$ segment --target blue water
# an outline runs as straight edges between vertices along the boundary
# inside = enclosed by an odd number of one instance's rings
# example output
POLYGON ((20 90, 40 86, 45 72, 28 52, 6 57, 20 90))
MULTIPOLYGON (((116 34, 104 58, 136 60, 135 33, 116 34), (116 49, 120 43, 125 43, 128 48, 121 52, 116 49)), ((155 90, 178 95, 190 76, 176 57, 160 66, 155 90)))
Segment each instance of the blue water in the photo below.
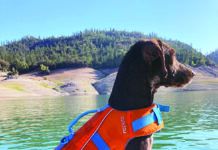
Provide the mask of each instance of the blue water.
MULTIPOLYGON (((42 150, 53 149, 58 144, 60 139, 65 135, 68 134, 66 128, 68 124, 75 116, 84 111, 106 105, 108 96, 67 96, 69 97, 50 98, 22 99, 4 100, 0 100, 0 150, 5 149, 14 149, 18 150, 22 149, 35 150, 42 150)), ((171 150, 175 149, 188 150, 218 150, 218 91, 199 91, 197 92, 183 92, 165 93, 167 92, 160 93, 155 96, 156 102, 169 105, 171 106, 171 112, 163 114, 165 124, 165 128, 161 132, 154 134, 154 142, 153 149, 156 150, 162 149, 171 150)), ((87 120, 87 117, 82 119, 77 128, 87 120)))

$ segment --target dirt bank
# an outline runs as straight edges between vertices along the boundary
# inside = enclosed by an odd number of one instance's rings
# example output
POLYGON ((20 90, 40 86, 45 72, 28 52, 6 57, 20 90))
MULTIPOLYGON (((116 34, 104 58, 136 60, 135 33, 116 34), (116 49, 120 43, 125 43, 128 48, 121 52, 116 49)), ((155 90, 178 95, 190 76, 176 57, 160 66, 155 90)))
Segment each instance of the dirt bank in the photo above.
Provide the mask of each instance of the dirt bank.
MULTIPOLYGON (((117 74, 117 69, 108 69, 96 70, 92 68, 80 68, 76 69, 71 68, 67 69, 61 69, 52 71, 50 75, 44 76, 40 75, 36 72, 20 75, 17 79, 13 79, 5 80, 5 73, 0 72, 0 99, 7 98, 33 97, 57 96, 68 95, 89 95, 106 94, 110 94, 117 74)), ((158 90, 161 91, 185 91, 208 90, 218 90, 218 68, 204 67, 200 67, 198 68, 191 68, 198 74, 194 78, 192 83, 182 88, 165 88, 163 87, 158 90)))
POLYGON ((97 95, 98 93, 94 87, 92 85, 93 83, 102 78, 106 75, 97 70, 90 68, 84 68, 72 69, 68 68, 70 69, 61 69, 53 71, 52 71, 50 75, 43 76, 38 74, 37 72, 30 73, 22 75, 21 75, 16 79, 10 79, 6 80, 5 77, 5 73, 1 73, 0 76, 0 99, 3 98, 30 97, 29 96, 50 96, 73 95, 97 95))

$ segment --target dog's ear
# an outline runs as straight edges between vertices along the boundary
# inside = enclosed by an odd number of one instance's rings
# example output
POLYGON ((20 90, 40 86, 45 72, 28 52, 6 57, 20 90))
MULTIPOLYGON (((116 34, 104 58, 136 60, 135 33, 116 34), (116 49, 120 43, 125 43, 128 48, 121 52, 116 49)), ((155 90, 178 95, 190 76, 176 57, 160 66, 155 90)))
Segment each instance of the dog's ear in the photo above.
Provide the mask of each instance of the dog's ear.
POLYGON ((162 78, 166 78, 168 73, 166 68, 165 59, 165 50, 163 44, 161 40, 156 40, 156 39, 154 40, 146 41, 146 44, 144 45, 143 52, 143 56, 145 61, 152 69, 156 69, 159 70, 160 73, 162 78), (156 67, 157 67, 158 65, 158 68, 153 68, 156 67))
POLYGON ((160 47, 160 55, 162 66, 161 64, 162 68, 161 67, 163 77, 166 78, 168 74, 168 72, 166 68, 165 54, 165 50, 163 44, 161 40, 157 40, 158 43, 160 47))

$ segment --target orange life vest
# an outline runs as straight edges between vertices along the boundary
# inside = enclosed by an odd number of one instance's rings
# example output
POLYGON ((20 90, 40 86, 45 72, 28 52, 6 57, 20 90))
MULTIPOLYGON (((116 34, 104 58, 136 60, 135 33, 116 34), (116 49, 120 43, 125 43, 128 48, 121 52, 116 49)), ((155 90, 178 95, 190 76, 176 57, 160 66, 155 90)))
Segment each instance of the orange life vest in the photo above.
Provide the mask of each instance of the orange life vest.
MULTIPOLYGON (((150 135, 162 129, 164 126, 160 111, 169 111, 169 107, 167 106, 152 104, 151 106, 146 108, 142 109, 127 111, 122 111, 116 110, 108 106, 103 109, 97 111, 97 113, 77 131, 74 134, 71 128, 72 124, 69 128, 71 135, 67 136, 62 139, 60 145, 55 150, 82 150, 80 149, 89 150, 110 150, 108 149, 115 150, 124 150, 129 140, 133 138, 143 136, 150 135)), ((74 121, 73 124, 76 122, 78 121, 74 121)))

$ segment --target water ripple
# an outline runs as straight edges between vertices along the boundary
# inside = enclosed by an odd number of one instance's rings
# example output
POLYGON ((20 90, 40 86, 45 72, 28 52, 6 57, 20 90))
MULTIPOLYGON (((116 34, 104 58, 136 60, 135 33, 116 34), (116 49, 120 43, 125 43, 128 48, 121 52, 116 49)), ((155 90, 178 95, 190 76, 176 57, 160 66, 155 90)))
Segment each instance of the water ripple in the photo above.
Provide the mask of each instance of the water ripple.
MULTIPOLYGON (((1 100, 0 111, 1 109, 0 118, 0 150, 8 149, 17 150, 21 149, 32 150, 42 150, 53 149, 59 142, 59 141, 63 136, 68 134, 66 128, 68 124, 75 116, 84 111, 102 106, 107 102, 101 99, 105 97, 63 97, 56 99, 20 100, 1 100)), ((164 104, 168 104, 172 107, 171 112, 163 114, 165 127, 162 131, 154 135, 154 150, 162 149, 179 150, 177 149, 194 150, 216 150, 215 146, 218 141, 218 128, 217 124, 218 120, 218 100, 215 99, 218 97, 218 92, 214 91, 210 93, 206 92, 184 92, 158 95, 162 99, 157 98, 157 102, 164 104)), ((76 128, 79 128, 88 118, 83 118, 76 128)))

